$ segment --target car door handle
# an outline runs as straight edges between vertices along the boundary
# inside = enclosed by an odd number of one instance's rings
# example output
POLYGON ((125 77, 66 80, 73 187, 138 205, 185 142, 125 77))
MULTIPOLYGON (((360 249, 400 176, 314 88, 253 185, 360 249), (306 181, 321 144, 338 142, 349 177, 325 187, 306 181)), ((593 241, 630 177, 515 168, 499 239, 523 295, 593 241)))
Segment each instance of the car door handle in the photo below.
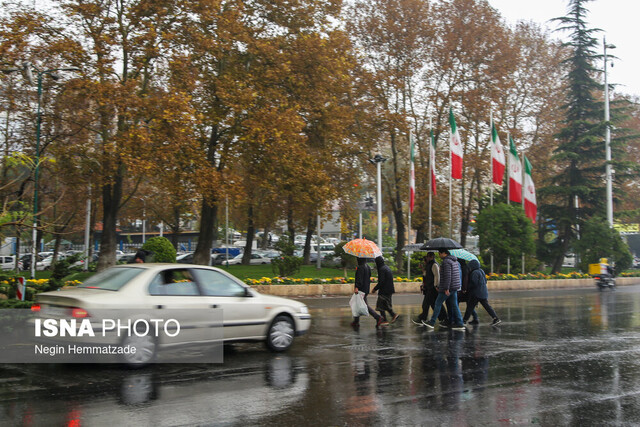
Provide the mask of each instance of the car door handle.
POLYGON ((156 308, 158 309, 162 309, 165 307, 162 305, 156 305, 156 308))
POLYGON ((212 303, 211 308, 218 308, 218 305, 217 304, 213 304, 212 303))

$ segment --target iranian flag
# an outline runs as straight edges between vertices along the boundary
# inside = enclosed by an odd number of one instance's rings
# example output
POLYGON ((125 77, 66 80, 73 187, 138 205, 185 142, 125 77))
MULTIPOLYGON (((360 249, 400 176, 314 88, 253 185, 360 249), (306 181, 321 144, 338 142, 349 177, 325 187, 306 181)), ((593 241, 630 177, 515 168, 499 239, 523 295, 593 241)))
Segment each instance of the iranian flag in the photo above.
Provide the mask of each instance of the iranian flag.
POLYGON ((415 201, 415 171, 414 150, 415 145, 413 135, 411 132, 410 137, 410 176, 409 180, 410 190, 410 200, 409 205, 410 213, 413 213, 414 209, 415 201))
POLYGON ((498 185, 502 185, 504 176, 505 166, 505 156, 504 151, 502 146, 494 123, 492 121, 491 126, 491 143, 492 141, 491 150, 492 160, 493 182, 498 185))
POLYGON ((433 129, 431 129, 430 134, 430 154, 431 186, 433 195, 437 195, 436 186, 436 179, 435 160, 435 156, 436 144, 433 132, 433 129))
POLYGON ((454 116, 451 107, 450 109, 449 119, 450 129, 451 127, 450 136, 451 167, 451 177, 454 179, 462 179, 463 161, 463 150, 461 141, 454 116))
POLYGON ((532 168, 530 163, 526 156, 524 156, 525 172, 525 180, 524 184, 525 188, 524 197, 524 207, 526 216, 530 218, 534 224, 536 222, 537 210, 537 206, 535 188, 531 173, 532 168))
POLYGON ((509 137, 510 146, 509 159, 509 200, 518 203, 522 203, 522 171, 520 162, 513 139, 509 137))

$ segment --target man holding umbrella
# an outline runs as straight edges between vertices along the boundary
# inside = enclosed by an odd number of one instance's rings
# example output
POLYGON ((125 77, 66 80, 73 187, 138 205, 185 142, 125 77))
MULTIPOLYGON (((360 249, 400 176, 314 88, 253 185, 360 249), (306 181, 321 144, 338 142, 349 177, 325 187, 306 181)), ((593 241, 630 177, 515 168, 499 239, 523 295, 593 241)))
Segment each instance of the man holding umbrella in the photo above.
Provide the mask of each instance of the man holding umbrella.
POLYGON ((433 329, 441 309, 442 304, 446 302, 452 324, 451 329, 456 330, 465 330, 463 323, 457 300, 457 292, 460 288, 460 268, 456 257, 452 256, 447 249, 441 248, 437 250, 442 261, 442 266, 440 272, 440 283, 438 289, 438 295, 436 299, 433 315, 429 321, 425 323, 426 327, 433 329))
MULTIPOLYGON (((345 244, 342 248, 345 253, 356 256, 358 264, 356 271, 354 292, 356 295, 359 291, 364 293, 364 300, 367 305, 369 314, 376 319, 376 327, 386 326, 389 324, 385 320, 368 305, 367 297, 370 292, 370 287, 371 269, 367 264, 366 259, 376 258, 382 254, 380 250, 375 243, 366 239, 354 239, 345 244)), ((354 317, 354 321, 351 324, 354 329, 359 327, 359 317, 354 317)))
MULTIPOLYGON (((387 326, 388 324, 377 312, 370 307, 367 301, 367 297, 370 292, 370 287, 371 269, 367 263, 365 258, 358 257, 357 260, 358 265, 356 269, 354 293, 363 292, 364 294, 364 301, 367 306, 369 314, 376 319, 376 327, 387 326)), ((351 325, 354 329, 359 327, 359 317, 355 317, 351 325)))

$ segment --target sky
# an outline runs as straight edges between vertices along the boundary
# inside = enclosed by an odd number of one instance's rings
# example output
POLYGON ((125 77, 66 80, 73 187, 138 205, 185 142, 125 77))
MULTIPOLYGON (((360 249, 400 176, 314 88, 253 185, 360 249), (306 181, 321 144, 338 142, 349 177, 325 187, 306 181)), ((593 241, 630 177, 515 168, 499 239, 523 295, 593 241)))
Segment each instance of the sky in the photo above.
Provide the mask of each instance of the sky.
MULTIPOLYGON (((590 28, 598 28, 602 30, 597 36, 600 41, 599 53, 603 53, 602 44, 602 36, 606 37, 607 44, 614 44, 617 49, 607 51, 607 55, 612 54, 617 58, 613 60, 613 69, 610 60, 607 74, 609 83, 617 85, 615 91, 633 95, 640 96, 640 24, 639 20, 640 12, 640 0, 595 0, 585 4, 589 11, 586 20, 590 28)), ((509 25, 514 25, 518 20, 534 21, 554 31, 557 27, 557 23, 548 21, 554 18, 566 15, 569 0, 489 0, 490 5, 499 11, 509 25)), ((552 37, 563 38, 567 33, 555 32, 552 37)), ((602 69, 602 63, 597 66, 602 69)))

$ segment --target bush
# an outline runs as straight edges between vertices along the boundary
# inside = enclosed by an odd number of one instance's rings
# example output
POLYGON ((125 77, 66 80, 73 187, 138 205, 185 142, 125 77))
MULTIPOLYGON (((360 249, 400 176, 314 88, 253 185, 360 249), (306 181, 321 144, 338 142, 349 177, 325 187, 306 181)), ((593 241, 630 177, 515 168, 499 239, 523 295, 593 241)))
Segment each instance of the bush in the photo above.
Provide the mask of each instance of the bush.
POLYGON ((146 241, 142 247, 142 249, 151 253, 151 256, 147 258, 146 262, 171 263, 176 263, 176 249, 166 237, 152 237, 146 241))
POLYGON ((299 272, 303 261, 303 259, 298 257, 286 255, 285 256, 274 258, 271 263, 273 273, 280 277, 286 277, 299 272))
POLYGON ((50 278, 49 279, 49 285, 46 291, 56 290, 64 286, 62 279, 70 274, 71 274, 71 266, 81 259, 82 255, 80 254, 76 254, 57 261, 53 266, 53 270, 50 278))

